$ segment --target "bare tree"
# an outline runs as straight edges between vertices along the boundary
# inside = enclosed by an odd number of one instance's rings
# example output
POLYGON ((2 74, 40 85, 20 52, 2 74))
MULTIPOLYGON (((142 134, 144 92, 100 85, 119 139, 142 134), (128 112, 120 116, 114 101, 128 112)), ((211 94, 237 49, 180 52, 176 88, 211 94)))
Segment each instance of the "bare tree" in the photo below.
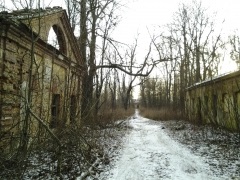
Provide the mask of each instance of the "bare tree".
MULTIPOLYGON (((79 23, 80 12, 79 14, 80 10, 80 4, 85 2, 80 1, 82 2, 79 3, 78 1, 74 0, 65 0, 67 14, 68 14, 69 19, 73 32, 77 29, 75 28, 79 28, 79 24, 80 22, 79 23)), ((82 11, 84 12, 84 6, 82 11)))
POLYGON ((232 60, 234 60, 237 64, 238 65, 238 69, 240 69, 240 39, 236 32, 233 35, 229 36, 229 42, 231 46, 231 50, 230 55, 232 60))
MULTIPOLYGON (((154 63, 148 64, 149 59, 144 60, 141 67, 136 68, 137 70, 135 72, 128 69, 129 65, 122 64, 123 60, 121 53, 117 47, 119 43, 110 38, 109 33, 115 27, 117 22, 117 17, 113 14, 120 5, 114 0, 107 0, 103 1, 95 0, 87 1, 81 1, 81 23, 80 46, 82 54, 82 59, 84 63, 84 72, 83 91, 82 114, 83 119, 87 119, 90 120, 92 115, 91 109, 94 105, 93 99, 94 85, 94 79, 97 73, 103 71, 100 69, 117 69, 123 72, 133 76, 146 76, 150 73, 154 66, 154 63), (114 49, 107 52, 117 52, 119 63, 114 62, 106 56, 106 44, 107 48, 114 49), (98 46, 97 42, 97 38, 100 38, 103 43, 99 61, 103 63, 97 65, 98 60, 96 54, 98 46), (151 65, 152 69, 146 69, 151 65), (87 58, 86 54, 89 54, 87 58), (88 45, 88 47, 85 46, 88 45)), ((128 59, 123 59, 126 61, 128 59)))
POLYGON ((185 89, 197 82, 202 81, 215 75, 218 73, 218 66, 221 55, 221 51, 224 46, 224 44, 221 39, 221 32, 216 32, 214 26, 214 22, 208 14, 207 10, 202 6, 201 2, 193 1, 190 5, 180 3, 179 8, 174 17, 173 22, 161 27, 161 32, 159 36, 153 36, 152 40, 159 57, 159 62, 163 62, 158 65, 162 70, 165 81, 163 83, 159 88, 164 87, 165 91, 164 94, 167 104, 171 104, 173 101, 179 104, 184 113, 185 95, 185 89))

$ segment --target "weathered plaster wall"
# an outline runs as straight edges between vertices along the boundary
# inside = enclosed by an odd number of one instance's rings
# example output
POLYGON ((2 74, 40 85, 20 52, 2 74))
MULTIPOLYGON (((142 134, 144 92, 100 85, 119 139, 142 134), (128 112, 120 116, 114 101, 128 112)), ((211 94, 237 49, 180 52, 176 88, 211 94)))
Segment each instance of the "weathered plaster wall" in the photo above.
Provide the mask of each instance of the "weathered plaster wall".
MULTIPOLYGON (((80 115, 81 108, 80 104, 81 100, 81 71, 79 63, 79 55, 76 55, 76 49, 69 48, 65 54, 49 45, 44 41, 40 39, 35 35, 31 37, 32 34, 18 23, 7 21, 1 21, 0 32, 0 106, 0 133, 2 142, 10 138, 14 144, 13 138, 17 138, 25 118, 25 109, 26 105, 29 105, 34 113, 52 128, 62 125, 67 125, 74 121, 74 123, 80 124, 80 115), (26 102, 26 96, 31 91, 30 102, 26 102), (54 97, 60 98, 56 105, 54 105, 54 97), (30 68, 32 70, 32 74, 30 77, 30 68)), ((30 134, 34 135, 40 127, 39 123, 32 116, 30 119, 30 134)), ((73 47, 68 37, 72 37, 66 32, 64 32, 65 39, 68 44, 67 47, 73 47)), ((55 20, 51 24, 56 23, 56 19, 47 19, 50 21, 55 20)), ((55 18, 60 17, 60 15, 54 15, 55 18)), ((45 20, 46 24, 48 22, 46 18, 45 20)))
POLYGON ((224 127, 233 130, 240 130, 240 72, 236 72, 231 74, 230 74, 201 83, 191 87, 187 89, 186 96, 186 110, 189 120, 194 121, 198 123, 209 123, 224 127))

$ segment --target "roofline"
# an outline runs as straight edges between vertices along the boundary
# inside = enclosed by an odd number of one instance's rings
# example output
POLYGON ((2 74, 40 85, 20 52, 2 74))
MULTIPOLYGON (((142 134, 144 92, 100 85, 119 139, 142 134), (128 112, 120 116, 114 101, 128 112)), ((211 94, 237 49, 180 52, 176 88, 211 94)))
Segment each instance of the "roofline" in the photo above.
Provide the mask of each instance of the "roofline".
POLYGON ((31 16, 31 18, 35 18, 41 16, 41 17, 57 13, 62 11, 66 11, 59 6, 53 6, 55 7, 50 8, 52 7, 46 7, 45 9, 41 8, 37 9, 28 9, 26 8, 18 10, 14 10, 11 12, 6 13, 5 11, 5 13, 6 15, 7 13, 10 18, 15 18, 16 16, 16 19, 21 20, 29 19, 29 16, 31 16))
POLYGON ((66 10, 59 6, 58 6, 51 7, 46 7, 45 9, 41 8, 37 9, 22 9, 13 11, 9 13, 10 12, 4 11, 0 12, 0 17, 7 18, 13 21, 19 25, 25 24, 20 21, 30 18, 29 17, 30 14, 31 18, 37 18, 41 16, 42 17, 50 15, 57 13, 61 13, 64 15, 60 18, 61 20, 66 19, 65 23, 67 23, 67 25, 65 27, 70 34, 69 35, 67 34, 70 39, 71 43, 71 47, 76 58, 76 60, 79 66, 82 67, 82 63, 80 54, 77 52, 79 52, 79 48, 76 37, 75 37, 70 24, 67 14, 66 10))
POLYGON ((67 56, 62 53, 57 49, 50 44, 49 44, 41 39, 35 32, 28 28, 28 26, 20 21, 17 21, 17 23, 10 18, 11 19, 7 19, 5 18, 0 16, 0 25, 4 25, 4 24, 9 26, 8 30, 8 32, 10 28, 13 31, 17 32, 22 35, 24 34, 26 39, 26 40, 31 41, 31 36, 33 36, 32 38, 36 39, 37 41, 36 46, 39 48, 43 49, 50 54, 53 54, 54 51, 55 53, 54 55, 58 57, 59 55, 63 56, 64 59, 61 61, 69 65, 73 63, 76 64, 75 68, 79 68, 80 71, 83 67, 81 64, 77 63, 71 62, 67 56))
POLYGON ((218 76, 205 80, 201 82, 196 83, 191 86, 186 88, 187 91, 190 90, 203 86, 216 83, 220 81, 227 80, 232 78, 239 77, 240 75, 240 70, 236 71, 228 73, 222 74, 218 76))

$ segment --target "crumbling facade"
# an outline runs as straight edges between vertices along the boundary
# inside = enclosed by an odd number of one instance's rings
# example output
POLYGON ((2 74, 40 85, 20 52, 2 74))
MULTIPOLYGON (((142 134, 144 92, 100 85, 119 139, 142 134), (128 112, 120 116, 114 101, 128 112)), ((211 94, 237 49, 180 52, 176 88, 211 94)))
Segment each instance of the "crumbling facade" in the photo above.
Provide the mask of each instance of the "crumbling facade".
POLYGON ((197 123, 208 123, 226 128, 231 130, 240 131, 240 71, 220 76, 194 85, 188 88, 186 92, 186 112, 189 120, 194 121, 197 123))
POLYGON ((19 137, 19 132, 26 128, 24 133, 33 134, 43 126, 35 119, 42 120, 51 129, 71 123, 80 124, 81 80, 81 63, 78 45, 70 26, 66 12, 59 7, 50 8, 33 10, 21 10, 10 13, 6 12, 1 12, 0 17, 0 136, 2 142, 11 136, 12 139, 19 137), (51 28, 53 29, 56 35, 58 43, 58 47, 54 47, 48 43, 48 36, 51 28))

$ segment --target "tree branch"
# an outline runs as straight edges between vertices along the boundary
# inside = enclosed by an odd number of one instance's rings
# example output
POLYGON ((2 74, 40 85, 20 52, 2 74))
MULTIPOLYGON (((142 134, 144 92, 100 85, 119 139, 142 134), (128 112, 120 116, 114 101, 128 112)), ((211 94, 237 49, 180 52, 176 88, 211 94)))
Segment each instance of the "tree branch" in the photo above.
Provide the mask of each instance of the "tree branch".
POLYGON ((102 65, 96 66, 96 69, 105 68, 111 68, 118 69, 123 72, 129 75, 134 76, 145 77, 149 75, 152 71, 155 65, 153 64, 150 70, 151 71, 149 71, 145 73, 133 73, 126 70, 124 68, 117 64, 110 64, 108 65, 102 65))

